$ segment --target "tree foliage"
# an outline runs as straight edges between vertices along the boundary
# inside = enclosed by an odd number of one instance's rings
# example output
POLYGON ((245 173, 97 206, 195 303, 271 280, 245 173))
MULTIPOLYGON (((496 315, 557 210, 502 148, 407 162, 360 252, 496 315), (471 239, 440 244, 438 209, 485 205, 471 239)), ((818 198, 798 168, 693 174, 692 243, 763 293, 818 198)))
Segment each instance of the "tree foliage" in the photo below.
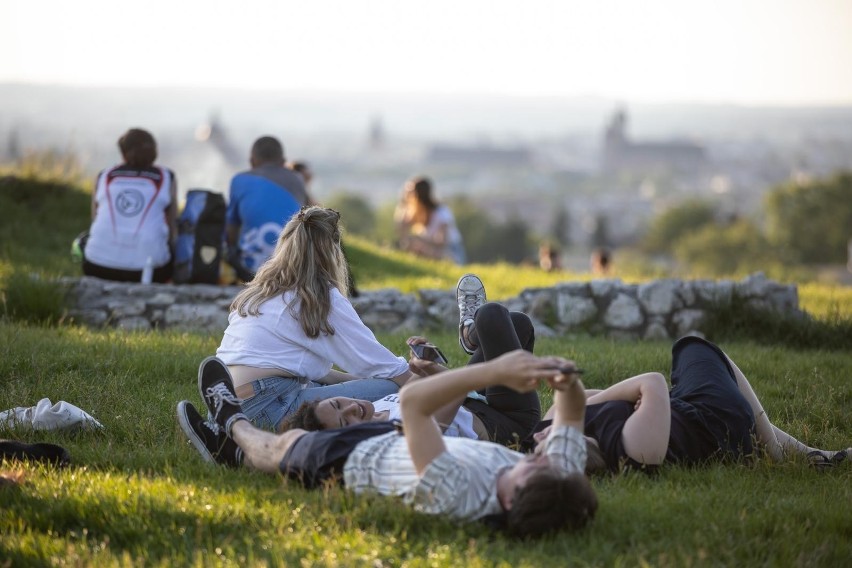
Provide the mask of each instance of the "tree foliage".
POLYGON ((765 199, 765 205, 768 239, 777 248, 786 261, 806 264, 827 263, 842 263, 846 261, 848 243, 852 236, 852 172, 843 172, 832 177, 805 183, 788 183, 775 188, 768 193, 765 199))
POLYGON ((759 269, 765 269, 764 264, 771 258, 770 247, 760 230, 754 223, 743 218, 727 226, 721 226, 714 224, 705 225, 699 229, 683 236, 673 243, 674 255, 677 260, 689 266, 692 271, 704 274, 727 275, 748 272, 759 269))
POLYGON ((669 209, 654 219, 651 224, 641 243, 642 249, 650 253, 671 253, 679 240, 703 227, 714 223, 715 217, 715 209, 712 204, 698 200, 687 202, 669 209))
POLYGON ((528 227, 521 219, 514 217, 503 223, 495 221, 465 196, 455 196, 447 203, 453 211, 463 240, 469 262, 479 262, 484 263, 502 261, 518 263, 531 257, 532 245, 528 227))
POLYGON ((361 196, 349 193, 337 193, 326 200, 326 206, 341 212, 341 222, 347 231, 353 234, 365 236, 371 236, 375 226, 376 217, 374 212, 367 200, 361 196))

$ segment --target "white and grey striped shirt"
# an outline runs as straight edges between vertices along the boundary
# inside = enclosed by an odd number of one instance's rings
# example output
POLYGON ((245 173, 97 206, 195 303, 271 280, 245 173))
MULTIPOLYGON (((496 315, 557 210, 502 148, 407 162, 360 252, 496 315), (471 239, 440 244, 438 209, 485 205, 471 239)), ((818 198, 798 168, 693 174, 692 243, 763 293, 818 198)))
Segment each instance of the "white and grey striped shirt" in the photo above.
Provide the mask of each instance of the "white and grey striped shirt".
MULTIPOLYGON (((443 514, 462 520, 475 520, 485 516, 503 512, 496 495, 497 479, 500 473, 522 459, 523 454, 494 443, 461 438, 443 438, 447 449, 428 466, 422 477, 417 475, 403 436, 393 432, 360 442, 348 457, 344 467, 344 482, 346 487, 358 493, 367 492, 401 496, 418 511, 431 514, 443 514)), ((546 443, 545 452, 549 457, 550 463, 567 473, 584 472, 586 460, 586 443, 581 431, 564 426, 552 430, 546 443)))

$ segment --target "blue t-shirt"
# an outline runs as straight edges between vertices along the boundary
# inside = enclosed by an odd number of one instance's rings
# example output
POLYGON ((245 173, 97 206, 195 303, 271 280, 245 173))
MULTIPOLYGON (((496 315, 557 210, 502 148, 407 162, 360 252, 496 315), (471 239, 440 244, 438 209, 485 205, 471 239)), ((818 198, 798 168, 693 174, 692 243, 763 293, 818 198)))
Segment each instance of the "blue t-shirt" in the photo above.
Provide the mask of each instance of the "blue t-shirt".
POLYGON ((240 225, 238 245, 240 250, 240 260, 245 267, 254 273, 271 256, 282 228, 299 209, 300 205, 289 191, 266 178, 247 172, 235 175, 231 182, 226 221, 229 225, 240 225))

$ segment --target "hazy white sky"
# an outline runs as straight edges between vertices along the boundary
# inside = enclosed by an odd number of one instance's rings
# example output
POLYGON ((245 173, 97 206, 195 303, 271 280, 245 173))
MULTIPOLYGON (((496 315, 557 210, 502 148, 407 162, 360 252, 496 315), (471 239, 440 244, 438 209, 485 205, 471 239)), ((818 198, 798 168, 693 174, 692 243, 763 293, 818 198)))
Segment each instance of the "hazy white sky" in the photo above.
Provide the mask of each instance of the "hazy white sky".
POLYGON ((51 83, 86 85, 221 87, 326 91, 480 93, 523 95, 600 95, 628 101, 675 101, 797 105, 819 103, 852 103, 852 0, 427 0, 136 0, 0 0, 0 82, 51 83))

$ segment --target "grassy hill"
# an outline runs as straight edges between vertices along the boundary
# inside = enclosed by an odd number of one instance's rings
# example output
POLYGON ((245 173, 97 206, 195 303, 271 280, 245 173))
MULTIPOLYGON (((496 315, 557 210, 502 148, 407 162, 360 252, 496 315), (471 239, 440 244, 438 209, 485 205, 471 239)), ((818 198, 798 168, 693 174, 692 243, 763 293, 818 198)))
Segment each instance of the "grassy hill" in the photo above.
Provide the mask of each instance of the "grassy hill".
MULTIPOLYGON (((586 530, 527 543, 511 541, 479 525, 462 526, 413 513, 396 500, 354 496, 333 485, 311 493, 275 477, 209 466, 202 462, 175 422, 175 405, 181 398, 201 402, 195 384, 198 361, 215 351, 221 337, 187 333, 131 333, 31 324, 0 317, 0 409, 34 405, 42 397, 70 402, 93 414, 105 427, 99 432, 31 432, 0 427, 0 437, 59 443, 71 452, 73 464, 64 470, 10 462, 0 463, 0 472, 13 481, 0 487, 0 566, 476 566, 672 566, 697 565, 844 566, 852 556, 852 463, 828 472, 813 471, 801 459, 776 465, 759 456, 754 462, 695 468, 665 467, 654 477, 633 473, 594 479, 601 505, 595 522, 586 530)), ((852 446, 852 350, 792 347, 759 342, 761 329, 751 329, 751 336, 722 343, 756 388, 771 419, 783 429, 815 447, 838 448, 852 446)), ((68 254, 70 240, 87 224, 88 196, 83 191, 33 182, 0 182, 0 277, 20 288, 28 285, 15 274, 33 272, 51 276, 77 272, 68 254)), ((539 338, 536 351, 575 358, 587 372, 583 379, 589 388, 602 388, 622 378, 654 369, 669 374, 670 344, 663 342, 613 342, 599 337, 539 338)), ((465 268, 415 259, 356 239, 347 240, 359 283, 363 288, 450 288, 465 268)), ((506 297, 526 288, 584 275, 547 274, 529 267, 472 267, 483 275, 492 298, 506 297)), ((802 291, 823 304, 826 318, 852 313, 847 289, 802 291)), ((465 362, 452 329, 433 337, 457 367, 465 362)), ((380 334, 379 341, 404 355, 404 335, 380 334)), ((542 388, 545 405, 552 393, 542 388)))

